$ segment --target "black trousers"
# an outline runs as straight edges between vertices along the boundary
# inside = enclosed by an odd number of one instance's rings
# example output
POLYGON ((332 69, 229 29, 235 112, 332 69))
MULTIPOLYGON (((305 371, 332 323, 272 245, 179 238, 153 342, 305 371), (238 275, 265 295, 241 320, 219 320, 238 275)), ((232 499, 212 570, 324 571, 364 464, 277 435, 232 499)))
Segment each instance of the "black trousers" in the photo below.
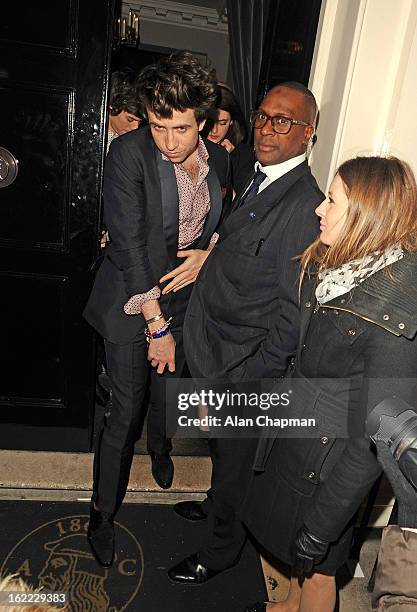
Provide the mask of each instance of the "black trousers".
POLYGON ((173 317, 172 333, 176 342, 175 360, 176 368, 174 373, 165 372, 160 376, 147 360, 147 343, 142 331, 130 344, 118 345, 105 340, 107 368, 112 390, 112 407, 110 415, 105 420, 97 441, 94 460, 94 473, 93 498, 100 511, 114 515, 118 510, 124 498, 128 485, 135 444, 140 427, 143 422, 149 399, 147 442, 149 452, 157 454, 169 453, 172 448, 171 440, 166 436, 166 379, 181 377, 185 367, 185 358, 182 339, 182 326, 186 308, 192 286, 184 289, 171 297, 168 306, 161 304, 164 313, 173 317))
POLYGON ((240 512, 252 472, 252 467, 258 440, 241 437, 232 439, 226 438, 210 439, 209 443, 212 462, 212 468, 211 487, 202 506, 205 513, 213 515, 213 528, 204 546, 198 553, 199 562, 213 570, 222 570, 232 566, 237 562, 246 540, 247 535, 246 530, 240 518, 240 512))

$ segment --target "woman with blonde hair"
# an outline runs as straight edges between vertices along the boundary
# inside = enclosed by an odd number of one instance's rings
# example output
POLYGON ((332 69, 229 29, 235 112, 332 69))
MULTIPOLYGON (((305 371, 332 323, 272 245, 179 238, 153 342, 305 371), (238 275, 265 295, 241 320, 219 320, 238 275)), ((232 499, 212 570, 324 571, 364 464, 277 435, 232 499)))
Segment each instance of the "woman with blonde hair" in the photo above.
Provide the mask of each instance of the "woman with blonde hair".
MULTIPOLYGON (((54 597, 46 594, 40 589, 33 589, 17 574, 13 574, 0 579, 0 593, 6 598, 1 600, 0 607, 3 612, 68 612, 68 605, 53 606, 48 603, 48 599, 54 600, 54 597)), ((61 595, 56 593, 55 598, 62 601, 61 595)))
POLYGON ((328 197, 315 211, 320 218, 320 236, 301 256, 301 315, 299 348, 290 371, 292 394, 290 409, 293 416, 314 417, 317 428, 305 438, 273 438, 273 433, 265 432, 258 448, 253 478, 244 509, 244 522, 260 545, 292 569, 289 595, 285 602, 251 605, 245 612, 333 612, 336 600, 335 572, 348 559, 356 511, 381 472, 374 450, 364 431, 365 416, 384 398, 395 396, 417 406, 417 186, 409 165, 395 158, 357 157, 341 165, 331 185, 328 197))

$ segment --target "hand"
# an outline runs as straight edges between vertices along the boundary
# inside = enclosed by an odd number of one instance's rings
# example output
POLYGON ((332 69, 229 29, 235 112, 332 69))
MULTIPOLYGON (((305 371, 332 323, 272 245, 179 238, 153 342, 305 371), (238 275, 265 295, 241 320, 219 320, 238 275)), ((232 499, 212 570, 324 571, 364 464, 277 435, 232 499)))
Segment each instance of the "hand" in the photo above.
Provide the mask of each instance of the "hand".
POLYGON ((163 374, 166 365, 171 373, 175 371, 175 341, 171 333, 170 333, 160 338, 150 340, 148 348, 148 359, 151 363, 152 367, 156 368, 158 374, 163 374))
POLYGON ((100 244, 101 249, 104 249, 109 241, 109 235, 107 231, 102 231, 101 235, 100 244))
POLYGON ((315 565, 321 562, 325 557, 327 553, 329 545, 329 542, 322 540, 318 538, 308 531, 307 527, 303 526, 299 531, 295 540, 293 553, 294 557, 293 569, 296 575, 302 577, 312 573, 315 565))
POLYGON ((161 278, 158 282, 162 283, 170 279, 174 279, 163 289, 162 294, 164 295, 172 291, 176 292, 180 289, 194 282, 201 268, 209 254, 211 249, 204 250, 198 249, 192 249, 184 251, 178 251, 177 256, 185 259, 184 263, 180 265, 161 278))
POLYGON ((228 139, 224 139, 221 143, 222 146, 226 149, 229 154, 235 149, 235 147, 228 139))

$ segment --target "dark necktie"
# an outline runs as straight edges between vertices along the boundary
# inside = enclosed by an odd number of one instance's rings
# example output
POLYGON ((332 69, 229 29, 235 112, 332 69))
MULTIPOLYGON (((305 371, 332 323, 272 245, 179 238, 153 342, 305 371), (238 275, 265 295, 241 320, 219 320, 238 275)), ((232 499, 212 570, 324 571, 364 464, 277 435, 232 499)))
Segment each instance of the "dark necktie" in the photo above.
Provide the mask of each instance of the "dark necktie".
POLYGON ((239 204, 239 208, 246 204, 249 200, 258 194, 259 188, 261 184, 267 175, 258 168, 254 176, 253 182, 249 188, 243 196, 239 204))

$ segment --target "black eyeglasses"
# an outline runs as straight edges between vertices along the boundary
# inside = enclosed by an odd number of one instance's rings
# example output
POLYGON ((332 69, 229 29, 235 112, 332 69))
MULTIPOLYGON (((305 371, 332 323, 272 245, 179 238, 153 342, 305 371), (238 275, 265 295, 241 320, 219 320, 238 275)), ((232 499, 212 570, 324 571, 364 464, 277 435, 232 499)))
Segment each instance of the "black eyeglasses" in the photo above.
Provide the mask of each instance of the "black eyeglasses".
POLYGON ((292 125, 296 125, 311 126, 312 124, 308 123, 281 115, 272 116, 272 117, 261 111, 253 111, 250 117, 250 121, 252 125, 255 129, 262 129, 269 120, 273 129, 277 133, 282 134, 286 134, 291 130, 292 125))

